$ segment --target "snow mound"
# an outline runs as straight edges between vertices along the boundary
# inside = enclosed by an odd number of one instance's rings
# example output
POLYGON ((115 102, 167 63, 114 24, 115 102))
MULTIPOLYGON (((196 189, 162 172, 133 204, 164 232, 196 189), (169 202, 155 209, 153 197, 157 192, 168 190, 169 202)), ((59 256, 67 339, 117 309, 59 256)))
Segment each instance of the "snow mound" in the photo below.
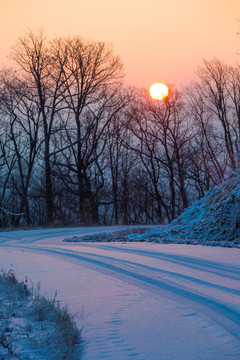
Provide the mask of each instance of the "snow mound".
POLYGON ((69 238, 65 238, 62 242, 114 242, 112 241, 117 242, 126 241, 127 239, 126 235, 133 234, 137 235, 145 233, 146 231, 150 229, 150 227, 141 227, 139 228, 135 228, 119 230, 120 231, 106 232, 96 234, 81 236, 74 236, 69 238))
MULTIPOLYGON (((210 191, 200 200, 194 203, 193 205, 186 209, 184 213, 168 225, 159 229, 153 229, 147 232, 138 238, 140 240, 160 242, 171 242, 178 243, 201 244, 215 246, 240 247, 240 176, 239 171, 232 174, 228 180, 210 191)), ((130 235, 128 240, 137 240, 137 235, 130 235)))

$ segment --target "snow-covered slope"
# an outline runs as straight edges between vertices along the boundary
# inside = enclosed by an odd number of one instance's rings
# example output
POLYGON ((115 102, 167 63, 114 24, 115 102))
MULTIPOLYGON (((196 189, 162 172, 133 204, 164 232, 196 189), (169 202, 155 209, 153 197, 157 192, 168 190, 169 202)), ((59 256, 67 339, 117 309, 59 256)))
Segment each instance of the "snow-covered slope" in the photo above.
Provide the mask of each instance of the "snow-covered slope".
POLYGON ((167 226, 157 229, 152 229, 141 236, 133 235, 128 236, 129 240, 143 240, 164 242, 193 243, 199 243, 207 245, 217 245, 235 247, 240 247, 240 176, 239 171, 232 174, 230 178, 222 184, 216 187, 207 193, 205 197, 195 203, 191 206, 180 216, 167 226))

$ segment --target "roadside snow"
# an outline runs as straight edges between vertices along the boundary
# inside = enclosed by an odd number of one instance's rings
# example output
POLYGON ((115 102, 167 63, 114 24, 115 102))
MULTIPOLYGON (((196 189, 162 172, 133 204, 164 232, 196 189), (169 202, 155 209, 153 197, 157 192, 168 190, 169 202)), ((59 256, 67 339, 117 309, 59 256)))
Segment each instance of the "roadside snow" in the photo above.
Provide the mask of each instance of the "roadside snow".
POLYGON ((149 241, 167 243, 199 244, 209 246, 235 247, 240 249, 240 175, 238 169, 227 181, 211 190, 201 199, 185 210, 183 214, 166 226, 158 229, 152 229, 144 234, 140 235, 135 234, 127 236, 127 239, 133 241, 139 240, 144 241, 149 241))
POLYGON ((140 360, 221 360, 240 359, 240 254, 239 249, 167 244, 125 242, 99 243, 85 242, 73 243, 63 242, 64 238, 78 237, 105 232, 119 231, 126 228, 120 227, 111 227, 38 230, 0 233, 0 263, 3 268, 9 268, 13 265, 14 270, 20 279, 27 277, 35 283, 40 281, 42 291, 52 298, 57 288, 60 303, 68 305, 70 313, 75 314, 78 327, 82 329, 83 349, 82 360, 106 359, 117 360, 133 359, 140 360))
POLYGON ((76 327, 71 316, 69 314, 66 307, 60 308, 55 298, 48 299, 40 294, 40 288, 39 283, 35 290, 32 283, 30 290, 27 285, 28 282, 27 277, 24 282, 18 282, 14 273, 11 269, 7 271, 3 270, 0 273, 0 356, 1 360, 30 360, 28 359, 40 360, 49 359, 47 360, 79 359, 78 355, 81 350, 80 343, 80 332, 76 327))

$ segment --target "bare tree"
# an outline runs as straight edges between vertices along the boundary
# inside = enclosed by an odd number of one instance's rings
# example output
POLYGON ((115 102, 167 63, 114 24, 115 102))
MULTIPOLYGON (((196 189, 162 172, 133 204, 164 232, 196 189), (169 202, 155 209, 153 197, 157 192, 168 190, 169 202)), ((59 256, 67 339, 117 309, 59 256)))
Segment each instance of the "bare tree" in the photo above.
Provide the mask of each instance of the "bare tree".
POLYGON ((191 143, 191 148, 190 153, 192 153, 191 160, 191 175, 196 183, 198 183, 199 195, 202 196, 206 190, 209 190, 212 185, 220 183, 224 180, 227 163, 227 156, 221 135, 221 129, 218 125, 217 119, 214 118, 211 111, 205 105, 205 96, 203 97, 201 86, 200 84, 194 84, 192 88, 188 88, 186 96, 189 104, 189 110, 195 131, 195 135, 194 139, 191 143))
POLYGON ((133 107, 129 115, 131 120, 128 125, 135 137, 136 141, 132 144, 132 149, 137 152, 148 174, 153 186, 155 198, 157 205, 158 221, 163 223, 165 216, 170 221, 175 218, 177 205, 177 193, 178 191, 184 208, 188 205, 186 190, 185 177, 183 154, 184 148, 191 135, 191 133, 184 116, 185 114, 182 102, 179 93, 172 89, 171 95, 162 102, 158 102, 150 98, 148 94, 144 95, 138 105, 133 107))
POLYGON ((208 115, 208 122, 210 122, 216 126, 218 130, 218 135, 219 141, 224 143, 225 149, 228 156, 228 164, 232 170, 236 168, 236 154, 238 151, 239 128, 240 124, 239 119, 239 82, 238 84, 239 69, 230 67, 223 62, 217 59, 208 61, 204 59, 203 64, 198 70, 198 75, 200 80, 197 84, 196 83, 199 101, 203 103, 204 110, 208 115))
MULTIPOLYGON (((20 201, 18 212, 23 213, 27 224, 31 224, 31 220, 28 197, 33 168, 38 150, 39 115, 33 99, 34 95, 29 90, 27 84, 18 79, 17 73, 13 71, 1 71, 0 104, 2 119, 2 129, 5 133, 8 141, 3 147, 3 154, 6 163, 9 169, 9 178, 13 186, 14 191, 18 194, 20 201), (12 164, 15 164, 13 172, 12 164)), ((15 220, 15 225, 19 225, 20 215, 15 220)))
POLYGON ((19 66, 22 79, 35 93, 34 99, 37 110, 41 116, 41 120, 44 149, 43 153, 44 165, 44 188, 47 214, 46 215, 46 219, 47 223, 52 223, 54 211, 54 204, 52 182, 50 158, 51 146, 51 139, 54 129, 56 126, 56 118, 61 107, 61 103, 63 95, 63 85, 64 81, 62 68, 56 68, 55 64, 55 60, 51 53, 49 45, 41 32, 35 35, 32 31, 29 31, 26 36, 19 39, 12 53, 12 57, 19 66))
POLYGON ((93 42, 85 41, 78 37, 70 39, 58 39, 53 42, 53 51, 56 62, 55 66, 63 70, 63 75, 66 86, 66 94, 64 100, 65 106, 67 110, 65 118, 62 123, 65 130, 64 136, 67 141, 66 146, 68 146, 64 155, 62 166, 68 168, 69 174, 73 175, 73 180, 69 178, 72 183, 75 192, 78 197, 79 220, 84 223, 91 213, 92 222, 98 222, 98 214, 99 200, 97 195, 104 185, 102 156, 105 148, 108 134, 109 124, 113 119, 117 112, 125 106, 126 100, 121 94, 122 74, 122 64, 117 56, 113 55, 112 48, 101 42, 93 42), (66 53, 68 59, 65 64, 63 60, 66 53), (95 190, 93 190, 93 184, 95 184, 95 190), (85 210, 89 207, 88 211, 85 210))

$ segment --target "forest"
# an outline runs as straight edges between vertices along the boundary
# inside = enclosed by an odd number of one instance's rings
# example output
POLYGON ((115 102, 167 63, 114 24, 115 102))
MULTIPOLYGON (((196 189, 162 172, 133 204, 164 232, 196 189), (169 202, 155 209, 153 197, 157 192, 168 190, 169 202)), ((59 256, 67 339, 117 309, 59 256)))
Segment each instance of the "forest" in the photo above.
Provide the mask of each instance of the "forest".
POLYGON ((47 39, 42 32, 36 33, 30 31, 23 37, 19 38, 11 52, 11 67, 2 67, 0 71, 0 228, 44 225, 53 226, 107 224, 164 224, 172 221, 197 199, 201 198, 207 191, 227 178, 232 171, 239 167, 240 133, 240 65, 229 65, 216 58, 203 61, 197 70, 197 79, 179 91, 173 84, 169 84, 170 95, 161 101, 152 100, 147 90, 126 86, 124 82, 124 69, 121 59, 114 54, 112 47, 104 43, 85 40, 80 37, 47 39))

